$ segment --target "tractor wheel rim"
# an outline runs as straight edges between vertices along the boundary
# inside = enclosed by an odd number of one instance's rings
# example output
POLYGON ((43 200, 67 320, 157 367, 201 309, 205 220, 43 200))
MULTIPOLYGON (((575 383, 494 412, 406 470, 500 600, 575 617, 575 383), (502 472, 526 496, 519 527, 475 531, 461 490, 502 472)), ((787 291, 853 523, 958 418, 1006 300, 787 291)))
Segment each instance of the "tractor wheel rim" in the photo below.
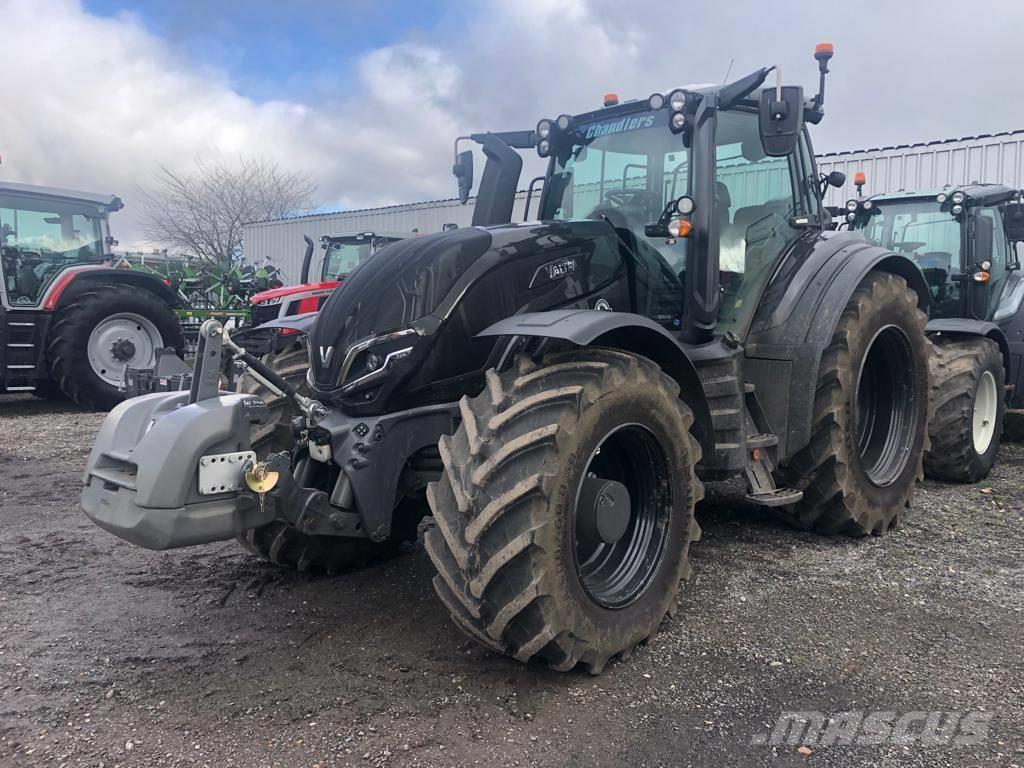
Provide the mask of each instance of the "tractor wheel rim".
POLYGON ((659 441, 647 427, 634 423, 617 426, 604 436, 588 460, 577 489, 573 511, 573 549, 576 574, 588 596, 597 604, 608 609, 623 608, 637 600, 650 585, 658 571, 664 556, 673 503, 671 477, 668 459, 659 441), (620 536, 612 543, 593 539, 592 527, 582 520, 580 503, 588 498, 585 487, 597 478, 620 488, 619 499, 629 505, 629 520, 620 536))
POLYGON ((88 360, 93 371, 103 382, 115 387, 121 385, 126 367, 146 367, 155 364, 155 350, 163 346, 162 335, 151 320, 135 313, 118 313, 105 318, 96 325, 90 335, 87 347, 88 360))
POLYGON ((998 408, 998 387, 993 374, 989 371, 984 371, 977 387, 973 412, 973 442, 976 453, 980 455, 985 453, 990 447, 994 434, 998 408))
POLYGON ((887 325, 880 329, 872 339, 864 355, 857 383, 854 414, 855 432, 861 467, 871 483, 879 487, 891 485, 903 472, 910 457, 917 430, 917 415, 916 368, 911 346, 906 334, 896 325, 887 325))

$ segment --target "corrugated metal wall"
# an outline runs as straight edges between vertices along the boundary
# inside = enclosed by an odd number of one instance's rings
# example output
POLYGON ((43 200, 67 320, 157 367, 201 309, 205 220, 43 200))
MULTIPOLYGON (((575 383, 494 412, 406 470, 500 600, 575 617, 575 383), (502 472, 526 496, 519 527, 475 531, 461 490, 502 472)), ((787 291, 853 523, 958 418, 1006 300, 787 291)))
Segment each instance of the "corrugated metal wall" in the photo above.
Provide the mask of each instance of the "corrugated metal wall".
MULTIPOLYGON (((974 181, 1002 183, 1024 189, 1024 130, 995 134, 926 143, 822 154, 818 156, 819 171, 826 173, 838 169, 846 174, 847 182, 843 188, 828 190, 826 204, 841 205, 856 194, 852 178, 857 170, 867 173, 866 194, 956 185, 974 181)), ((470 226, 474 201, 473 197, 464 207, 455 199, 417 203, 248 224, 244 230, 245 257, 252 263, 261 264, 266 258, 279 266, 290 283, 299 279, 304 248, 303 235, 308 235, 316 241, 323 235, 375 230, 437 232, 447 223, 470 226)), ((514 209, 513 221, 522 221, 526 194, 519 192, 514 209)), ((312 273, 317 275, 320 264, 315 258, 312 273)), ((536 214, 536 195, 530 207, 536 214)))
POLYGON ((856 171, 864 171, 867 177, 865 194, 921 189, 977 182, 1002 183, 1019 188, 1024 187, 1024 130, 918 144, 818 155, 819 170, 825 174, 836 169, 846 174, 847 182, 843 188, 832 188, 827 196, 827 205, 840 205, 857 194, 852 180, 856 171))
MULTIPOLYGON (((475 199, 471 197, 465 206, 461 205, 457 199, 415 203, 387 207, 308 216, 246 224, 243 233, 245 258, 251 263, 262 264, 266 258, 283 270, 286 282, 293 283, 299 280, 305 247, 302 235, 309 235, 317 244, 310 274, 319 274, 323 252, 319 247, 319 238, 324 235, 341 234, 363 231, 398 231, 411 232, 415 229, 422 233, 439 232, 445 223, 454 223, 461 227, 470 226, 475 199)), ((519 192, 513 211, 513 221, 522 221, 526 196, 525 192, 519 192)), ((535 194, 530 208, 536 213, 537 198, 535 194)))

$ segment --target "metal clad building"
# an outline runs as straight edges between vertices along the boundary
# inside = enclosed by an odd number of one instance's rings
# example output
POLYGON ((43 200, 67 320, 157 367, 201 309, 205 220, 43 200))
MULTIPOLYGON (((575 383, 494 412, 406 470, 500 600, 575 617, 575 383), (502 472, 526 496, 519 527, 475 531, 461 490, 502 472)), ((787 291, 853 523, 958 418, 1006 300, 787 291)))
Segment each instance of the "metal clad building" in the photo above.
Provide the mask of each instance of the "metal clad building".
MULTIPOLYGON (((319 247, 319 238, 324 235, 355 233, 363 231, 440 232, 446 223, 454 223, 461 227, 470 226, 475 198, 471 197, 465 206, 456 199, 430 201, 376 208, 304 216, 246 224, 243 230, 244 254, 249 263, 261 264, 267 259, 283 270, 286 283, 297 283, 300 277, 302 260, 305 248, 303 235, 309 235, 317 243, 310 275, 319 275, 323 252, 319 247)), ((513 221, 522 221, 527 193, 519 192, 513 210, 513 221)), ((536 212, 537 197, 535 193, 531 207, 536 212)))
MULTIPOLYGON (((843 188, 829 188, 826 204, 840 206, 856 194, 853 180, 855 172, 863 170, 867 174, 866 194, 956 185, 976 181, 1001 183, 1024 189, 1024 129, 993 134, 887 147, 821 154, 817 158, 820 172, 839 170, 846 174, 847 180, 843 188)), ((251 263, 260 264, 267 259, 281 267, 288 282, 297 282, 300 275, 305 233, 318 241, 322 235, 378 230, 437 232, 447 223, 470 226, 474 197, 464 206, 453 199, 307 216, 247 224, 243 232, 245 256, 251 263)), ((513 221, 523 221, 526 192, 519 192, 513 212, 513 221)), ((771 187, 772 180, 766 169, 765 177, 754 182, 771 187)), ((320 262, 315 257, 311 273, 319 274, 320 262)), ((537 195, 531 203, 531 212, 536 215, 537 195)))
POLYGON ((847 180, 843 188, 832 188, 827 196, 827 205, 841 205, 857 194, 852 180, 856 171, 865 171, 866 178, 865 194, 923 189, 976 182, 1002 183, 1017 188, 1024 188, 1024 130, 1013 131, 906 145, 832 153, 817 156, 819 170, 825 174, 835 169, 846 174, 847 180))

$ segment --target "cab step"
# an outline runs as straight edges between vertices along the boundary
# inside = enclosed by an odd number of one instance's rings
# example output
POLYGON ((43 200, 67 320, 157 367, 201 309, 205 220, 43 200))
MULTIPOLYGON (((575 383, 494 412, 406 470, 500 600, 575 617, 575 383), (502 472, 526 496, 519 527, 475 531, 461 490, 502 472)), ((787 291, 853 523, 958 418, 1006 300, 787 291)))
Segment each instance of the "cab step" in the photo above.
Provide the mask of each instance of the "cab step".
POLYGON ((778 436, 768 433, 760 433, 748 436, 746 445, 749 450, 772 447, 778 445, 778 436))
POLYGON ((746 500, 754 504, 767 507, 777 507, 790 505, 799 502, 803 497, 803 492, 799 490, 787 488, 777 488, 773 490, 745 495, 746 500))

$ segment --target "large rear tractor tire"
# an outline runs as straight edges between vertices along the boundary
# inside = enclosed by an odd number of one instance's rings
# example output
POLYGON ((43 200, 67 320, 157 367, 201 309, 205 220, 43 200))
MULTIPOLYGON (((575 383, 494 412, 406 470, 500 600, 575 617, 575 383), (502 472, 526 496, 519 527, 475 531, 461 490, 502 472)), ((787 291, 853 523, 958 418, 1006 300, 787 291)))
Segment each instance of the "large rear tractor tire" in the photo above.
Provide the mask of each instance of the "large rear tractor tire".
POLYGON ((788 484, 803 491, 803 500, 791 508, 780 508, 779 515, 793 524, 827 534, 880 535, 897 526, 912 497, 915 481, 922 478, 922 455, 927 446, 929 343, 924 334, 926 317, 918 308, 918 298, 901 277, 874 271, 862 281, 847 304, 821 360, 813 409, 811 440, 783 469, 788 484))
POLYGON ((975 483, 987 477, 995 461, 999 448, 1006 403, 1004 392, 1005 374, 1002 353, 994 341, 984 338, 953 339, 939 338, 934 342, 931 360, 931 396, 934 410, 929 429, 931 445, 924 457, 924 472, 930 478, 965 483, 975 483))
POLYGON ((689 431, 694 417, 678 396, 679 386, 648 359, 606 349, 582 349, 547 355, 539 366, 524 357, 506 373, 486 372, 487 386, 479 396, 459 401, 463 421, 454 435, 440 438, 443 477, 427 488, 435 525, 425 533, 426 549, 437 571, 433 586, 457 625, 480 644, 524 662, 537 658, 559 672, 573 669, 579 662, 596 675, 614 655, 626 653, 655 634, 666 612, 674 608, 680 580, 689 576, 688 548, 700 534, 692 512, 704 490, 693 472, 702 452, 689 431))
POLYGON ((51 377, 69 398, 80 405, 103 410, 111 409, 126 397, 119 387, 126 367, 146 368, 156 364, 156 348, 171 347, 181 356, 184 348, 184 336, 179 322, 170 306, 150 291, 126 283, 91 286, 72 297, 69 303, 58 312, 50 333, 46 353, 51 377))
MULTIPOLYGON (((384 559, 396 553, 402 541, 416 539, 416 524, 403 524, 414 514, 411 504, 403 502, 397 511, 391 538, 379 543, 363 539, 305 534, 282 520, 276 520, 246 532, 238 538, 240 544, 254 554, 276 565, 301 571, 323 572, 331 574, 364 566, 372 561, 384 559)), ((291 420, 298 413, 289 399, 275 395, 250 376, 244 375, 239 379, 237 391, 259 395, 270 407, 271 417, 266 426, 253 435, 253 449, 261 458, 272 452, 290 450, 294 442, 291 430, 291 420)), ((264 356, 263 361, 302 394, 309 395, 309 389, 306 377, 309 366, 308 346, 304 337, 284 349, 264 356)))

